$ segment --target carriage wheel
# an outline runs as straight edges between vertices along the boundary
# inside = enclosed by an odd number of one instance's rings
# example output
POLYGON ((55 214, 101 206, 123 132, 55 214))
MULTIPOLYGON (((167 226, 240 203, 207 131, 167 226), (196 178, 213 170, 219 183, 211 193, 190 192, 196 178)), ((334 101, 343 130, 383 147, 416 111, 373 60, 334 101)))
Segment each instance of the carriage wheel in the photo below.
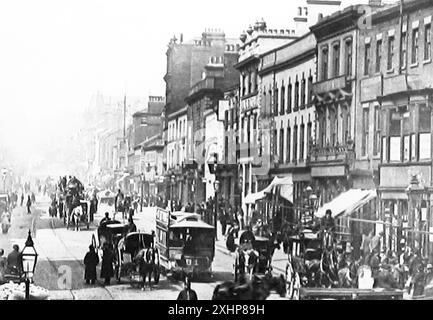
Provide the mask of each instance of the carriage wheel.
POLYGON ((117 282, 120 283, 121 279, 121 255, 120 250, 118 250, 117 259, 117 261, 115 261, 115 274, 117 282))

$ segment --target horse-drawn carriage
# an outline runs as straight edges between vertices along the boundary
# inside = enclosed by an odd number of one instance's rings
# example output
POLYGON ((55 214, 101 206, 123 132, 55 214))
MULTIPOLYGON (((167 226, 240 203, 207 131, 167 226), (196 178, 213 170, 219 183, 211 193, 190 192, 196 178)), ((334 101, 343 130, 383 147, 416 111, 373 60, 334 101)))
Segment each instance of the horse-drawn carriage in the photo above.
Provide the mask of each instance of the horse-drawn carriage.
POLYGON ((150 286, 152 277, 155 284, 159 284, 160 274, 160 259, 159 252, 154 245, 154 233, 150 234, 138 232, 133 232, 128 234, 118 242, 115 263, 118 271, 116 274, 117 279, 120 283, 122 277, 127 277, 133 286, 143 284, 144 284, 148 278, 150 286))
POLYGON ((146 275, 150 279, 152 276, 155 284, 159 283, 160 273, 160 261, 159 252, 154 245, 154 233, 150 234, 141 232, 129 232, 129 226, 118 221, 114 220, 110 220, 103 223, 97 228, 98 246, 93 236, 92 240, 94 247, 103 250, 106 245, 114 252, 114 271, 117 281, 120 282, 123 277, 127 277, 133 283, 140 283, 146 280, 146 275))
POLYGON ((328 287, 335 286, 338 281, 338 254, 337 250, 338 246, 335 244, 331 233, 325 232, 314 232, 313 230, 305 229, 289 237, 288 242, 288 261, 286 267, 287 291, 289 299, 299 299, 300 287, 328 287))
POLYGON ((264 275, 271 272, 271 267, 272 251, 270 239, 266 237, 254 236, 254 238, 249 241, 242 243, 240 243, 235 252, 234 273, 235 282, 239 280, 240 276, 244 276, 248 275, 251 280, 253 275, 264 275))

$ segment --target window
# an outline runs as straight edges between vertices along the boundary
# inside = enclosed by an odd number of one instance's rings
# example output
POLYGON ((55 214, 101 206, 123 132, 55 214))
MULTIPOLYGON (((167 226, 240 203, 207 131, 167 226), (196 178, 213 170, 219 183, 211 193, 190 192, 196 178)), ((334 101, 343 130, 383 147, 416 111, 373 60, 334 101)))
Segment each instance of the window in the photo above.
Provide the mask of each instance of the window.
POLYGON ((224 120, 225 126, 225 130, 228 130, 229 119, 228 118, 228 110, 226 110, 225 113, 225 122, 224 120))
POLYGON ((288 88, 288 102, 287 113, 291 113, 292 109, 292 85, 293 84, 289 83, 288 88))
POLYGON ((427 24, 426 26, 425 24, 424 43, 424 59, 425 61, 429 61, 431 58, 431 24, 427 24))
POLYGON ((298 126, 296 125, 294 126, 293 139, 293 162, 296 163, 297 161, 297 149, 298 143, 297 139, 298 131, 298 126))
POLYGON ((254 73, 254 92, 257 92, 258 90, 258 82, 259 84, 258 77, 258 69, 256 69, 254 73))
POLYGON ((263 105, 265 114, 268 114, 268 109, 267 98, 266 89, 264 89, 263 96, 263 105))
POLYGON ((253 88, 252 83, 253 76, 252 73, 249 73, 248 76, 248 94, 252 93, 253 88))
POLYGON ((374 108, 374 130, 373 149, 373 155, 377 156, 378 154, 379 156, 380 146, 380 137, 381 133, 380 128, 380 112, 379 105, 375 105, 374 108))
POLYGON ((352 54, 353 56, 352 50, 353 52, 352 44, 352 40, 350 39, 345 42, 345 68, 346 68, 345 72, 347 76, 351 76, 352 74, 352 54))
POLYGON ((247 85, 247 75, 243 75, 242 78, 242 96, 245 96, 247 92, 246 90, 248 89, 246 89, 247 85))
POLYGON ((410 137, 409 135, 405 135, 403 138, 403 160, 404 162, 408 162, 409 160, 410 152, 409 154, 410 148, 410 137))
POLYGON ((411 155, 411 159, 412 161, 416 161, 417 157, 417 149, 416 140, 416 136, 415 134, 411 134, 411 147, 410 151, 411 155))
POLYGON ((294 94, 295 96, 295 110, 297 111, 299 107, 299 82, 300 81, 296 80, 295 85, 295 90, 294 94))
POLYGON ((333 47, 333 75, 334 77, 338 77, 340 72, 340 44, 335 44, 333 47))
POLYGON ((389 142, 389 161, 401 161, 401 117, 397 110, 393 110, 390 112, 389 133, 390 137, 389 142))
POLYGON ((364 67, 364 75, 368 75, 369 74, 371 59, 371 46, 368 42, 368 44, 365 44, 364 67))
POLYGON ((328 78, 328 48, 326 47, 325 46, 322 50, 322 80, 327 80, 328 78))
POLYGON ((386 163, 387 161, 388 163, 388 158, 387 154, 388 156, 387 141, 387 137, 382 137, 382 155, 381 153, 382 162, 386 163))
POLYGON ((366 156, 368 152, 368 142, 369 136, 368 138, 369 128, 369 107, 365 107, 364 109, 363 107, 362 120, 362 134, 363 132, 362 139, 362 156, 366 156))
POLYGON ((323 114, 322 114, 320 122, 320 142, 322 147, 325 147, 327 145, 326 136, 326 116, 323 114))
POLYGON ((419 133, 420 131, 419 138, 419 159, 422 160, 431 158, 431 116, 430 107, 425 104, 419 104, 419 133))
POLYGON ((388 70, 392 70, 393 66, 394 48, 395 39, 394 36, 388 38, 388 47, 387 68, 388 70))
POLYGON ((312 136, 311 138, 312 130, 312 123, 310 122, 308 122, 307 127, 307 135, 306 139, 307 145, 307 149, 306 147, 307 155, 310 151, 310 147, 312 136))
POLYGON ((283 163, 284 151, 284 129, 282 128, 280 129, 279 142, 280 142, 279 151, 278 156, 279 154, 279 163, 283 163))
POLYGON ((418 28, 417 28, 412 31, 412 64, 417 64, 418 62, 418 55, 419 45, 418 41, 419 37, 419 32, 418 28))
POLYGON ((283 115, 285 111, 285 89, 284 82, 281 88, 281 93, 280 95, 281 99, 280 114, 283 115))
POLYGON ((287 145, 286 158, 286 162, 289 163, 290 163, 291 156, 290 158, 291 152, 291 130, 290 126, 288 126, 287 131, 287 136, 286 141, 287 145))
POLYGON ((278 105, 278 88, 275 88, 274 91, 274 115, 278 115, 279 106, 278 105))
POLYGON ((401 42, 402 40, 401 58, 401 67, 403 70, 406 66, 407 56, 407 34, 405 31, 403 34, 402 32, 402 37, 401 42))
POLYGON ((304 140, 305 138, 304 134, 305 130, 305 125, 303 124, 301 124, 300 129, 299 153, 299 157, 301 161, 304 159, 304 150, 305 144, 304 140))
POLYGON ((305 107, 306 99, 306 81, 303 73, 303 77, 301 83, 301 106, 304 107, 305 107))
POLYGON ((308 79, 308 104, 311 104, 313 99, 313 77, 311 74, 308 79))
POLYGON ((378 40, 376 44, 376 65, 375 72, 378 73, 381 71, 381 67, 382 53, 382 40, 378 40))
POLYGON ((278 149, 277 151, 278 146, 277 141, 278 143, 277 139, 278 131, 275 129, 273 132, 273 154, 276 155, 278 154, 278 149))

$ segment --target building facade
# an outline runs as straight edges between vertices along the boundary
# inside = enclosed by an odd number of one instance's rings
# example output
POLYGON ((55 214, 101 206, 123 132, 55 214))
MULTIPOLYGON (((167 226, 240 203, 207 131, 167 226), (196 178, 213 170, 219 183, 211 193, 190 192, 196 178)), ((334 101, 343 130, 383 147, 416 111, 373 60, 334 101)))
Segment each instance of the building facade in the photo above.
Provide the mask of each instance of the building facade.
POLYGON ((431 211, 432 189, 432 132, 431 128, 432 116, 432 94, 433 72, 431 43, 433 39, 431 29, 433 10, 433 4, 429 1, 420 0, 407 2, 402 6, 398 4, 380 11, 372 15, 373 28, 362 31, 359 46, 359 70, 360 74, 361 104, 358 115, 362 119, 360 132, 363 136, 359 142, 378 172, 380 206, 375 218, 388 224, 378 226, 385 232, 385 242, 387 247, 397 250, 400 240, 404 237, 412 248, 421 248, 424 256, 430 256, 433 250, 431 233, 433 225, 431 211))
POLYGON ((274 177, 282 177, 291 176, 293 183, 293 198, 291 202, 296 207, 300 206, 304 190, 311 182, 311 172, 307 163, 308 155, 314 135, 315 111, 313 103, 313 84, 316 78, 316 41, 313 33, 308 33, 286 45, 265 53, 261 58, 259 73, 261 79, 260 88, 262 116, 261 121, 268 123, 270 138, 264 146, 265 152, 274 156, 271 163, 268 178, 265 184, 269 185, 274 177))

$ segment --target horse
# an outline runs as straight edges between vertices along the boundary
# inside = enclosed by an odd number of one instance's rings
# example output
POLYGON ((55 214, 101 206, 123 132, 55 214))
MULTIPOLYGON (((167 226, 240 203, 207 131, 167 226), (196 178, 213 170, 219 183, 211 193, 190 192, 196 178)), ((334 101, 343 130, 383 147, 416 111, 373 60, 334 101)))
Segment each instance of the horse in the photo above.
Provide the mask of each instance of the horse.
POLYGON ((81 206, 76 206, 72 211, 71 216, 71 220, 73 223, 75 227, 76 231, 80 231, 80 222, 82 218, 83 214, 83 210, 81 206))
POLYGON ((138 271, 143 279, 142 288, 143 292, 145 290, 146 278, 148 279, 148 283, 150 291, 152 288, 152 284, 151 282, 152 272, 154 275, 155 284, 159 280, 156 276, 158 273, 158 267, 156 262, 157 258, 156 249, 152 248, 144 248, 139 251, 135 258, 136 263, 137 261, 138 271))
POLYGON ((320 285, 328 288, 334 286, 338 283, 338 264, 337 254, 333 237, 332 233, 325 231, 322 236, 322 252, 320 262, 319 275, 320 285))
POLYGON ((281 297, 285 297, 287 292, 286 289, 286 280, 282 274, 278 277, 267 275, 260 277, 254 275, 251 280, 247 280, 244 278, 240 281, 237 282, 233 281, 227 281, 217 285, 214 290, 212 300, 266 300, 272 292, 276 292, 281 297))

